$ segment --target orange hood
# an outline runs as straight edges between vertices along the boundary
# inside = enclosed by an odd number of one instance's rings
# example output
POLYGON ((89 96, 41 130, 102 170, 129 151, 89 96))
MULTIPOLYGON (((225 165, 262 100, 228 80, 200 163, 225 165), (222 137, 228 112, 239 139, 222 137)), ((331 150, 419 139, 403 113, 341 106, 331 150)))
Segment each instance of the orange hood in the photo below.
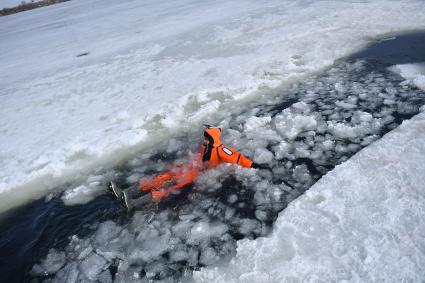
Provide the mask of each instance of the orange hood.
POLYGON ((217 147, 222 144, 221 139, 221 129, 219 128, 206 128, 204 131, 204 136, 210 143, 213 147, 217 147))

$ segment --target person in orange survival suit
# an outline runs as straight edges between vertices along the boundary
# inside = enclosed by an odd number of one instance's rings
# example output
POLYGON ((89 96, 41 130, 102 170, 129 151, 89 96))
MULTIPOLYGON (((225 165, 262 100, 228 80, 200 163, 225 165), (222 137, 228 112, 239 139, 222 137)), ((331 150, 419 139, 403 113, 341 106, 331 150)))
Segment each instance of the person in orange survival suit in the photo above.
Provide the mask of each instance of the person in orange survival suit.
POLYGON ((170 195, 173 191, 177 191, 189 185, 194 183, 199 174, 204 170, 212 168, 224 163, 236 164, 248 168, 264 168, 266 167, 255 163, 234 149, 224 145, 221 141, 221 129, 216 127, 211 127, 205 124, 204 135, 204 141, 198 153, 186 164, 182 164, 169 168, 167 172, 158 175, 153 177, 144 178, 139 181, 138 190, 130 189, 122 192, 121 198, 126 207, 130 210, 135 207, 139 207, 152 202, 158 203, 170 195), (150 192, 136 199, 133 197, 141 193, 139 192, 150 192))

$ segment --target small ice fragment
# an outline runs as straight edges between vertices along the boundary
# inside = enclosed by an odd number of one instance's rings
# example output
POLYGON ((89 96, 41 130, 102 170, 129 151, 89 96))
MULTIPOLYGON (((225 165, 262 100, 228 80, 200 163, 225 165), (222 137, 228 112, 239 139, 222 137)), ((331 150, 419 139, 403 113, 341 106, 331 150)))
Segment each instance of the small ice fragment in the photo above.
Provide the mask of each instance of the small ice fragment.
POLYGON ((236 194, 233 194, 229 196, 227 200, 227 202, 231 203, 235 203, 238 199, 238 198, 236 194))
POLYGON ((208 248, 202 251, 201 254, 199 261, 202 264, 206 265, 210 265, 216 262, 220 259, 219 257, 213 248, 209 247, 208 248))
POLYGON ((42 264, 36 264, 32 269, 32 273, 33 273, 37 275, 47 275, 56 273, 61 267, 65 264, 66 260, 65 254, 63 252, 59 252, 54 249, 50 249, 48 254, 46 258, 40 263, 42 264))
POLYGON ((178 249, 180 250, 171 251, 169 256, 171 261, 175 262, 184 261, 188 259, 189 257, 188 253, 184 250, 182 249, 178 249))
POLYGON ((273 153, 268 150, 264 148, 258 148, 255 152, 254 158, 255 162, 262 164, 268 163, 272 161, 274 156, 273 157, 273 153))
POLYGON ((239 228, 239 232, 244 235, 248 235, 254 231, 257 227, 258 222, 257 221, 253 219, 248 219, 246 218, 241 220, 241 224, 239 228))
POLYGON ((255 213, 256 218, 261 221, 266 221, 268 219, 267 214, 265 211, 261 210, 256 210, 255 213))
POLYGON ((330 140, 327 140, 323 142, 322 145, 322 146, 325 151, 330 150, 334 147, 334 141, 330 140))
POLYGON ((103 271, 106 266, 107 262, 104 258, 94 253, 91 254, 91 255, 82 262, 80 264, 80 269, 87 279, 92 280, 96 280, 101 272, 103 271))
POLYGON ((335 104, 340 107, 344 109, 353 109, 357 107, 356 105, 349 103, 347 103, 343 101, 337 101, 335 104))

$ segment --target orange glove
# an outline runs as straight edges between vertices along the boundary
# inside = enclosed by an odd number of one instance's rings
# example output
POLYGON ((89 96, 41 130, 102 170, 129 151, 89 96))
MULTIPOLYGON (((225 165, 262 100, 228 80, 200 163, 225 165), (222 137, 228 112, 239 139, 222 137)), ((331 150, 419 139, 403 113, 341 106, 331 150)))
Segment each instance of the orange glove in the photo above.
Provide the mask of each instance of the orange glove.
POLYGON ((154 202, 160 202, 161 200, 169 195, 169 192, 167 190, 161 189, 163 190, 152 190, 151 193, 152 198, 154 202))

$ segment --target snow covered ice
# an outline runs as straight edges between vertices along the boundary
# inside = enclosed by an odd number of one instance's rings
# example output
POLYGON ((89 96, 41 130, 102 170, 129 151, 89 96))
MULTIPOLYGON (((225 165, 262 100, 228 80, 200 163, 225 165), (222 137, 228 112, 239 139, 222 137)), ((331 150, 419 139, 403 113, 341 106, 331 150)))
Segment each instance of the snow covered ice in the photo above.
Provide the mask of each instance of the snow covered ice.
POLYGON ((262 90, 297 80, 330 66, 335 60, 364 46, 375 36, 385 33, 423 27, 425 15, 417 12, 424 8, 423 1, 308 2, 300 1, 270 1, 266 3, 255 1, 204 1, 196 4, 190 1, 151 3, 140 1, 72 1, 0 18, 0 94, 2 98, 2 107, 0 111, 0 191, 2 195, 0 209, 4 211, 33 198, 39 197, 69 181, 81 185, 89 175, 110 167, 161 140, 193 127, 199 127, 204 121, 217 122, 233 107, 262 94, 262 90))
POLYGON ((270 170, 246 169, 225 165, 202 174, 191 191, 178 202, 155 211, 147 209, 128 216, 93 222, 84 235, 71 235, 66 245, 52 248, 30 268, 32 279, 49 282, 135 282, 191 280, 193 269, 195 280, 224 282, 269 281, 271 275, 284 280, 325 280, 378 281, 390 278, 413 280, 423 277, 421 249, 424 229, 419 225, 423 205, 411 196, 419 196, 424 168, 417 161, 423 158, 423 113, 374 144, 381 136, 424 109, 423 70, 421 63, 401 64, 389 68, 365 60, 337 60, 363 47, 383 34, 425 27, 424 1, 316 1, 240 1, 167 2, 74 0, 69 2, 0 19, 0 94, 2 101, 0 112, 0 213, 54 190, 66 190, 60 197, 66 205, 88 204, 103 192, 107 180, 115 179, 123 187, 134 184, 141 177, 162 171, 170 163, 186 160, 201 142, 200 129, 203 121, 222 127, 224 143, 239 149, 256 162, 269 166, 270 170), (304 192, 337 164, 337 168, 319 181, 311 191, 304 192), (373 160, 379 175, 369 175, 373 160), (389 179, 388 192, 380 193, 389 179), (326 242, 323 246, 316 245, 317 239, 326 242), (312 262, 321 264, 316 270, 312 262), (369 145, 352 159, 355 153, 369 145))

